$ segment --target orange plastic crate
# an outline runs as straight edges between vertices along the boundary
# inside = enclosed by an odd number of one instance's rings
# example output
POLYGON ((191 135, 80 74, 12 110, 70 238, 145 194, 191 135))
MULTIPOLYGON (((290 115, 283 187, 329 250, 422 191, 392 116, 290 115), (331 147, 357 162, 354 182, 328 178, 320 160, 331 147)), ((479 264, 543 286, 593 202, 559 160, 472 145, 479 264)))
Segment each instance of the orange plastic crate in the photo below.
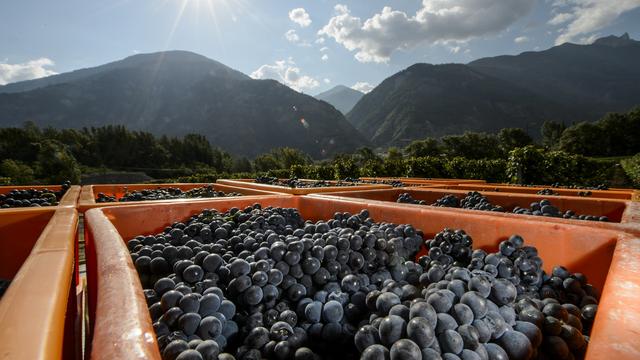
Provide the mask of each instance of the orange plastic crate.
MULTIPOLYGON (((216 181, 217 183, 239 187, 275 192, 283 194, 302 195, 317 193, 340 191, 353 191, 371 189, 387 189, 392 187, 391 185, 381 184, 361 184, 353 186, 340 186, 326 187, 304 188, 295 188, 280 186, 266 184, 256 183, 254 179, 241 179, 235 180, 224 179, 216 181)), ((301 179, 301 181, 318 181, 316 180, 311 180, 301 179)), ((335 181, 327 181, 330 183, 338 183, 335 181)))
POLYGON ((79 211, 83 213, 89 209, 97 207, 119 206, 126 205, 143 204, 163 202, 186 202, 208 200, 213 198, 170 199, 166 200, 132 201, 130 202, 114 202, 98 203, 95 201, 98 193, 104 193, 107 195, 114 195, 119 198, 124 195, 126 191, 165 188, 169 187, 178 188, 184 191, 199 187, 210 185, 217 191, 242 193, 244 195, 279 195, 277 193, 261 190, 231 186, 215 183, 169 183, 165 184, 119 184, 89 185, 83 186, 79 199, 79 211))
POLYGON ((0 252, 0 277, 13 279, 8 289, 0 301, 0 354, 3 359, 50 359, 73 358, 77 355, 74 328, 76 311, 75 286, 73 279, 74 241, 76 236, 78 215, 74 208, 63 208, 43 207, 25 211, 6 209, 0 215, 0 240, 3 251, 0 252))
MULTIPOLYGON (((58 207, 76 207, 77 205, 81 190, 81 186, 76 185, 72 185, 63 196, 60 200, 58 207)), ((5 194, 15 189, 19 190, 34 189, 47 189, 57 191, 61 189, 61 185, 39 185, 37 186, 0 186, 0 194, 5 194)), ((0 211, 13 210, 24 210, 35 209, 30 207, 23 207, 25 208, 20 208, 0 209, 0 211)))
MULTIPOLYGON (((550 196, 530 194, 493 192, 481 192, 492 204, 502 206, 507 212, 482 211, 467 209, 438 207, 438 209, 455 213, 478 213, 488 216, 526 218, 537 221, 565 223, 576 223, 581 225, 627 231, 640 234, 640 204, 634 202, 617 199, 589 198, 562 196, 550 196), (529 207, 532 202, 536 202, 544 199, 548 199, 563 212, 569 209, 574 211, 578 214, 605 216, 609 217, 609 222, 590 221, 516 214, 510 212, 517 206, 522 207, 529 207)), ((375 190, 351 192, 341 192, 317 194, 311 196, 328 197, 341 197, 363 202, 379 201, 396 203, 398 196, 403 193, 409 193, 415 200, 424 200, 429 204, 433 203, 438 199, 448 194, 453 194, 460 199, 467 195, 468 191, 462 190, 427 188, 398 188, 383 190, 375 190)), ((428 205, 408 204, 398 204, 399 206, 424 207, 428 205)))
POLYGON ((469 184, 447 185, 437 186, 446 189, 454 189, 470 191, 486 191, 510 193, 536 194, 539 190, 550 189, 561 196, 583 197, 578 194, 585 191, 590 191, 591 195, 584 198, 602 198, 628 200, 632 200, 634 194, 633 190, 590 190, 568 189, 545 187, 529 187, 498 184, 469 184))
MULTIPOLYGON (((621 232, 563 223, 545 223, 522 218, 488 217, 474 213, 457 213, 422 207, 409 207, 378 202, 364 203, 347 199, 302 196, 298 197, 273 197, 257 200, 264 206, 296 207, 306 220, 330 219, 336 211, 356 213, 364 208, 369 209, 371 216, 378 221, 413 224, 429 237, 446 227, 466 230, 473 238, 475 247, 495 250, 499 242, 514 234, 521 234, 528 244, 537 247, 548 271, 556 264, 566 265, 569 270, 586 274, 590 283, 603 291, 587 354, 587 359, 636 359, 640 348, 637 335, 640 331, 640 304, 636 292, 640 285, 640 239, 621 232)), ((215 199, 207 202, 100 208, 88 211, 86 215, 88 280, 90 315, 92 322, 91 358, 122 358, 161 359, 140 282, 124 241, 140 234, 160 232, 167 225, 179 219, 186 219, 206 208, 212 208, 223 211, 233 207, 241 208, 253 204, 257 199, 215 199)))

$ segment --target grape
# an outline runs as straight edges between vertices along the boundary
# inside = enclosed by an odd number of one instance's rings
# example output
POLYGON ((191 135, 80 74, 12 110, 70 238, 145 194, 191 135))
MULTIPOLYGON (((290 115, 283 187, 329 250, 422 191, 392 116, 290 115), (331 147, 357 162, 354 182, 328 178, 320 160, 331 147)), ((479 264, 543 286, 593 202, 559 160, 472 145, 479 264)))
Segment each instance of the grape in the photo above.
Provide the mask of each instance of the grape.
POLYGON ((412 341, 408 339, 402 339, 392 344, 390 351, 390 360, 412 360, 420 358, 422 355, 420 348, 412 341))
POLYGON ((415 317, 408 322, 407 327, 407 336, 421 348, 425 348, 430 346, 434 342, 435 338, 434 330, 431 324, 427 319, 420 317, 415 317))

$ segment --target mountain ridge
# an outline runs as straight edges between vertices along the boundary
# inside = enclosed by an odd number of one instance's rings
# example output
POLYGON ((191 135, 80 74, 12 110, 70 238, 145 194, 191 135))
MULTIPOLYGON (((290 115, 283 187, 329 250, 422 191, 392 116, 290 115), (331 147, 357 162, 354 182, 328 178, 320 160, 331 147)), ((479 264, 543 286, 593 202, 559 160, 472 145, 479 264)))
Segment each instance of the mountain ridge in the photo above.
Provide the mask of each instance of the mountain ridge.
POLYGON ((221 63, 193 53, 175 52, 137 55, 84 72, 73 76, 71 80, 61 74, 37 84, 29 83, 28 87, 38 86, 30 90, 0 94, 0 126, 19 126, 30 120, 42 127, 77 128, 117 124, 125 125, 132 130, 145 130, 155 134, 179 136, 194 132, 204 134, 212 144, 237 155, 253 157, 277 147, 288 146, 298 148, 317 158, 322 158, 337 152, 351 151, 369 143, 346 120, 342 114, 331 106, 312 97, 295 91, 274 80, 255 80, 221 63))
POLYGON ((515 55, 505 55, 479 59, 466 64, 415 64, 389 77, 361 99, 347 116, 348 120, 377 146, 403 146, 413 140, 472 131, 492 132, 504 127, 521 127, 537 138, 543 120, 575 121, 594 120, 611 111, 625 111, 640 103, 640 67, 634 64, 640 63, 640 43, 625 34, 619 37, 615 36, 598 39, 591 46, 567 43, 537 52, 530 51, 515 55), (410 75, 413 69, 415 77, 410 75))
POLYGON ((337 85, 332 88, 324 92, 318 94, 314 96, 315 98, 329 103, 342 113, 346 115, 365 94, 360 91, 356 90, 343 85, 337 85))

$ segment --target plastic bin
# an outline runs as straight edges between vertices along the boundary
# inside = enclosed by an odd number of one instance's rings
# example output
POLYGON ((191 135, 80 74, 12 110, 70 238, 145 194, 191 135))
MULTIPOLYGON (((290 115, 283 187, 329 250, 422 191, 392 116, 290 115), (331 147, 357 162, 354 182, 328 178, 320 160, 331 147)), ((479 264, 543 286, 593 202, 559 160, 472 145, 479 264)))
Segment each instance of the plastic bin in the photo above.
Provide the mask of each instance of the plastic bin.
POLYGON ((76 357, 75 327, 76 305, 76 288, 73 281, 74 241, 76 236, 78 215, 74 208, 49 208, 41 207, 27 212, 23 211, 7 209, 0 214, 0 240, 3 251, 0 251, 0 277, 13 279, 8 289, 0 301, 0 356, 4 359, 68 359, 76 357))
MULTIPOLYGON (((614 358, 618 360, 636 359, 640 348, 637 335, 640 331, 640 302, 636 293, 640 285, 640 239, 621 232, 563 223, 545 223, 522 218, 488 217, 474 213, 459 213, 452 216, 452 212, 429 208, 409 207, 378 202, 364 203, 346 199, 301 196, 297 197, 272 197, 259 200, 262 205, 299 208, 304 218, 313 220, 332 218, 334 211, 348 211, 354 213, 366 207, 375 220, 414 224, 429 237, 446 227, 465 229, 473 238, 475 247, 495 249, 500 241, 513 234, 521 234, 530 245, 538 247, 548 272, 555 264, 565 265, 572 271, 584 272, 592 284, 603 291, 587 355, 588 359, 614 358)), ((214 208, 222 211, 232 207, 242 207, 252 204, 256 200, 239 198, 194 203, 164 204, 94 209, 87 212, 87 249, 90 313, 93 329, 91 358, 161 359, 139 279, 126 247, 125 241, 139 234, 158 232, 174 221, 188 218, 206 208, 214 208)))
MULTIPOLYGON (((372 189, 387 189, 392 187, 391 185, 381 184, 361 184, 353 186, 337 186, 325 187, 303 188, 295 188, 266 184, 256 183, 254 179, 241 179, 235 180, 223 179, 217 181, 217 183, 239 187, 275 192, 283 194, 302 195, 325 192, 346 191, 352 191, 372 189)), ((316 180, 311 180, 301 179, 301 181, 318 181, 316 180)), ((336 184, 338 181, 327 181, 330 183, 336 184)))
POLYGON ((634 195, 634 190, 590 190, 568 189, 545 187, 529 187, 498 184, 467 184, 449 185, 443 184, 438 188, 463 190, 468 191, 485 191, 511 193, 534 194, 543 189, 550 189, 561 196, 569 196, 589 198, 603 198, 612 199, 631 200, 634 195), (580 196, 579 192, 591 191, 591 196, 580 196))
MULTIPOLYGON (((77 205, 81 190, 81 186, 77 185, 72 185, 67 191, 59 201, 59 207, 76 207, 77 205)), ((61 185, 40 185, 38 186, 0 186, 0 194, 5 194, 15 189, 19 190, 34 189, 47 189, 57 191, 61 189, 61 185)), ((30 207, 23 208, 18 208, 0 209, 0 211, 15 210, 24 210, 35 209, 30 207)))
POLYGON ((278 195, 278 193, 241 187, 237 187, 214 183, 168 183, 166 184, 125 184, 91 185, 83 186, 79 199, 79 211, 83 213, 87 210, 96 207, 115 206, 152 203, 165 202, 176 202, 209 200, 213 198, 171 199, 163 200, 135 201, 127 202, 115 202, 97 203, 95 200, 98 193, 104 193, 107 195, 114 195, 119 198, 124 195, 126 191, 149 189, 168 188, 166 187, 178 188, 184 191, 199 187, 212 185, 215 191, 231 192, 235 192, 247 195, 278 195))
POLYGON ((472 179, 457 179, 435 178, 427 178, 405 177, 360 177, 360 179, 365 180, 396 180, 401 181, 408 184, 479 184, 486 183, 486 180, 472 179))
MULTIPOLYGON (((439 207, 439 209, 456 213, 478 213, 488 216, 526 218, 537 221, 567 223, 577 223, 581 225, 628 231, 640 235, 640 204, 634 202, 615 199, 592 198, 581 198, 565 196, 553 196, 491 192, 481 192, 492 204, 501 206, 509 212, 480 211, 468 209, 439 207), (579 214, 605 216, 609 217, 610 222, 590 221, 515 214, 510 212, 517 206, 522 207, 529 207, 531 203, 543 199, 548 199, 563 212, 570 209, 579 214)), ((415 200, 424 200, 429 204, 433 203, 438 199, 448 194, 456 195, 460 200, 469 192, 464 190, 450 190, 419 187, 421 188, 400 188, 377 190, 315 194, 310 196, 329 197, 341 197, 363 202, 379 201, 396 203, 398 196, 403 193, 409 193, 415 200)), ((426 205, 404 204, 397 205, 422 208, 426 205)))

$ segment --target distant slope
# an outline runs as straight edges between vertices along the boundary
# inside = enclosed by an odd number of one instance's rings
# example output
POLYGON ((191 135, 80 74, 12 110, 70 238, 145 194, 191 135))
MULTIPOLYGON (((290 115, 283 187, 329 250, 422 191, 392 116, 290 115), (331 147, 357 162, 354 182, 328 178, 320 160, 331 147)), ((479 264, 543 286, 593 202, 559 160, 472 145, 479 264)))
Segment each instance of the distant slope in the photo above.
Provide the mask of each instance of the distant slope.
MULTIPOLYGON (((60 74, 53 80, 39 79, 55 84, 20 92, 0 94, 0 126, 19 126, 28 119, 41 126, 51 126, 59 128, 77 128, 121 123, 132 129, 151 131, 156 134, 179 135, 196 132, 205 135, 213 144, 237 155, 254 156, 276 147, 289 146, 298 148, 317 158, 325 157, 336 152, 350 151, 369 143, 346 120, 343 115, 328 104, 293 90, 275 81, 253 79, 224 65, 196 54, 185 52, 166 52, 152 54, 138 55, 97 68, 83 70, 81 75, 60 74)), ((7 85, 16 89, 19 83, 7 85)), ((32 83, 25 87, 37 86, 32 83)))
POLYGON ((416 64, 388 78, 362 99, 349 114, 350 121, 368 138, 378 145, 405 145, 414 139, 451 134, 458 134, 468 130, 475 131, 496 131, 505 127, 521 127, 539 128, 543 120, 555 113, 561 112, 561 106, 502 80, 483 74, 465 65, 459 64, 436 65, 416 64))
POLYGON ((247 75, 226 66, 218 62, 198 54, 186 51, 169 51, 157 53, 133 55, 122 60, 91 68, 82 69, 37 79, 18 82, 0 86, 0 93, 11 93, 27 91, 52 85, 72 82, 81 80, 99 74, 114 70, 125 69, 132 69, 149 66, 156 69, 156 71, 166 71, 177 70, 176 67, 189 67, 189 73, 199 76, 203 74, 208 74, 220 77, 232 77, 238 79, 250 79, 247 75))
POLYGON ((315 98, 327 102, 332 105, 338 110, 344 114, 347 114, 364 95, 364 93, 342 85, 337 85, 331 89, 319 94, 315 96, 315 98))
POLYGON ((524 87, 538 94, 561 102, 572 103, 574 107, 583 107, 595 116, 611 111, 623 111, 640 103, 640 42, 630 39, 627 33, 619 37, 611 36, 599 39, 590 45, 579 45, 568 43, 538 52, 526 52, 516 56, 502 56, 477 60, 468 64, 476 70, 524 87))
POLYGON ((533 136, 537 136, 542 122, 548 119, 570 122, 596 119, 611 111, 625 111, 640 103, 640 51, 640 42, 630 39, 627 34, 619 37, 613 36, 600 39, 590 45, 563 44, 541 52, 526 52, 516 56, 502 56, 480 59, 468 64, 435 65, 416 64, 388 78, 372 91, 363 97, 348 115, 348 120, 378 146, 403 145, 412 140, 449 134, 459 134, 465 131, 496 131, 505 126, 526 128, 533 136))

